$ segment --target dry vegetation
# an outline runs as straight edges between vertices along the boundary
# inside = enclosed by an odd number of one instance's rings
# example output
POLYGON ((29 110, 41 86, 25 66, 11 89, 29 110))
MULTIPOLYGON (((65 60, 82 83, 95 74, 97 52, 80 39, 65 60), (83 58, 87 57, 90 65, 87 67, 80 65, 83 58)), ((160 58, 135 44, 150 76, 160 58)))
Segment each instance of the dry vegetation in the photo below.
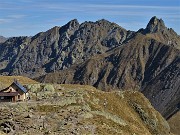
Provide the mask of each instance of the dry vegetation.
POLYGON ((34 84, 39 83, 29 78, 21 76, 0 76, 0 90, 3 88, 8 87, 14 80, 14 79, 18 80, 21 84, 25 85, 26 84, 34 84))
POLYGON ((179 111, 169 119, 168 120, 169 126, 170 124, 171 132, 174 133, 175 135, 179 135, 180 131, 180 111, 179 111))
POLYGON ((15 103, 6 103, 0 104, 0 130, 7 133, 20 135, 24 134, 31 135, 42 135, 46 134, 57 135, 82 134, 98 134, 107 135, 111 134, 128 135, 149 135, 153 134, 164 135, 169 134, 169 125, 157 111, 153 108, 149 102, 141 93, 137 92, 128 91, 120 92, 106 92, 100 91, 91 86, 83 85, 68 85, 46 84, 32 84, 26 86, 30 91, 31 97, 31 101, 15 103))

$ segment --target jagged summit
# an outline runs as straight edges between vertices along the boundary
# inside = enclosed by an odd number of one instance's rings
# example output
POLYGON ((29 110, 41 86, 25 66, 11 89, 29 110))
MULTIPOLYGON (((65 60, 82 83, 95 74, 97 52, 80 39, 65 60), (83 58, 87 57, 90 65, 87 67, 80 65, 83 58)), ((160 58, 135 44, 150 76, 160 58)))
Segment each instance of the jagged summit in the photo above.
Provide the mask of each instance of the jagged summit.
POLYGON ((158 19, 155 15, 154 17, 152 17, 147 25, 146 29, 145 29, 147 33, 154 33, 159 31, 163 31, 167 29, 165 25, 163 20, 162 19, 158 19))
POLYGON ((79 23, 77 19, 72 19, 74 20, 69 21, 65 26, 69 28, 72 28, 79 27, 80 24, 79 23))
POLYGON ((142 28, 137 31, 136 34, 140 33, 149 37, 150 38, 157 40, 157 41, 170 46, 177 47, 175 48, 180 49, 180 36, 171 28, 166 27, 164 21, 161 19, 159 19, 155 16, 151 18, 145 29, 142 28))
POLYGON ((115 47, 117 47, 127 43, 135 37, 137 37, 138 33, 143 33, 149 37, 167 45, 179 48, 180 40, 176 33, 171 29, 167 29, 164 24, 163 20, 156 17, 152 17, 149 22, 146 28, 140 31, 136 32, 128 31, 115 23, 109 22, 108 20, 102 19, 95 22, 85 22, 80 24, 77 19, 73 19, 63 26, 61 27, 55 27, 45 32, 42 32, 32 37, 22 38, 11 38, 6 42, 1 45, 0 50, 0 64, 3 63, 1 69, 0 67, 1 74, 4 72, 9 75, 20 74, 25 74, 28 76, 32 73, 34 74, 33 77, 38 76, 36 70, 42 74, 58 70, 64 69, 69 67, 73 64, 76 64, 84 61, 97 54, 102 54, 115 47), (163 32, 156 32, 158 31, 165 31, 163 32), (8 59, 8 61, 4 60, 8 59), (10 53, 11 55, 7 54, 10 53))
POLYGON ((111 23, 111 22, 105 19, 101 19, 97 21, 95 22, 97 23, 111 23))

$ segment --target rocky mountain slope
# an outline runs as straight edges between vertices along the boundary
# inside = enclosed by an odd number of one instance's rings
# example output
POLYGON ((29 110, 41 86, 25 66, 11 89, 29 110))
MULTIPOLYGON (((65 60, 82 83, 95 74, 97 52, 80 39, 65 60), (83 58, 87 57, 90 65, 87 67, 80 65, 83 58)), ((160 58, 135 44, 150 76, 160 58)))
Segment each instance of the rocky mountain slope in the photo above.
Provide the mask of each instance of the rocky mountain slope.
POLYGON ((104 53, 109 50, 118 46, 120 46, 134 38, 137 34, 142 33, 146 36, 168 45, 176 48, 180 48, 179 46, 180 40, 179 36, 171 29, 166 28, 163 21, 153 17, 150 21, 145 29, 141 29, 137 32, 128 31, 114 23, 108 21, 103 19, 96 22, 85 22, 80 25, 76 19, 71 21, 65 25, 61 27, 55 27, 45 32, 38 33, 38 34, 32 37, 16 37, 10 38, 4 43, 0 47, 0 73, 6 75, 23 75, 28 76, 35 77, 51 72, 68 68, 72 65, 83 62, 95 55, 104 53))
POLYGON ((177 35, 173 39, 175 33, 172 29, 167 29, 162 21, 156 18, 152 18, 146 28, 140 30, 131 37, 128 41, 124 43, 120 46, 113 49, 109 50, 105 53, 97 55, 84 62, 80 64, 75 65, 68 69, 53 73, 48 74, 37 79, 42 82, 61 83, 70 83, 89 84, 99 88, 103 90, 122 89, 124 90, 129 89, 140 90, 151 102, 156 109, 160 112, 167 118, 174 112, 178 110, 178 105, 180 102, 180 63, 179 36, 177 35), (171 44, 168 44, 168 39, 173 38, 171 44), (167 39, 164 37, 168 37, 167 39))
POLYGON ((118 91, 114 92, 105 92, 98 90, 91 86, 75 85, 67 85, 35 84, 27 85, 33 100, 32 101, 16 103, 8 103, 0 104, 0 131, 5 133, 12 134, 25 134, 29 135, 36 134, 40 135, 49 134, 98 134, 107 135, 111 134, 128 135, 136 134, 141 135, 170 135, 170 129, 168 124, 164 118, 153 108, 148 100, 139 92, 127 91, 122 92, 118 91), (39 101, 35 101, 36 98, 39 101))
POLYGON ((158 111, 159 111, 166 117, 172 113, 180 101, 180 51, 166 45, 160 43, 153 40, 149 40, 150 44, 148 44, 148 40, 145 39, 145 42, 141 41, 136 44, 133 40, 133 44, 125 45, 115 49, 111 51, 106 54, 100 55, 92 58, 80 65, 73 66, 72 68, 58 72, 48 74, 38 79, 42 82, 61 83, 70 83, 89 84, 99 88, 103 90, 122 89, 124 90, 129 89, 139 90, 148 98, 158 111))
POLYGON ((109 22, 105 20, 100 20, 96 22, 86 22, 79 24, 77 20, 73 20, 61 27, 55 27, 51 29, 46 32, 42 32, 36 35, 31 38, 27 37, 19 37, 11 38, 4 43, 0 47, 0 63, 1 67, 0 72, 2 74, 15 75, 38 76, 50 72, 67 68, 73 64, 82 62, 95 55, 101 53, 103 53, 110 49, 123 43, 133 32, 129 32, 114 23, 109 22))

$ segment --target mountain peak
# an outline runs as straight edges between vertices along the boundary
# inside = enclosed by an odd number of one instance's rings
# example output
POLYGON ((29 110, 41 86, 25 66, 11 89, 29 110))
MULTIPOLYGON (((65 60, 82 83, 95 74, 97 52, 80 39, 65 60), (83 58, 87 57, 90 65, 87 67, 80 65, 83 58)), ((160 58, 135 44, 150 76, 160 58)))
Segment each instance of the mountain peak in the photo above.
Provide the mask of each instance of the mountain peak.
POLYGON ((70 21, 66 24, 70 27, 74 27, 72 28, 79 26, 79 23, 77 19, 74 19, 70 21))
POLYGON ((154 33, 160 31, 162 31, 166 29, 166 27, 163 20, 162 19, 158 19, 155 15, 154 17, 152 17, 147 25, 146 29, 145 29, 147 33, 154 33))
POLYGON ((111 22, 105 19, 101 19, 97 21, 96 22, 96 23, 101 24, 113 24, 111 22))
POLYGON ((105 19, 101 19, 96 22, 108 22, 109 24, 109 21, 105 19))
POLYGON ((74 19, 70 21, 59 29, 61 30, 59 31, 63 32, 67 32, 71 35, 78 29, 80 25, 77 19, 74 19))

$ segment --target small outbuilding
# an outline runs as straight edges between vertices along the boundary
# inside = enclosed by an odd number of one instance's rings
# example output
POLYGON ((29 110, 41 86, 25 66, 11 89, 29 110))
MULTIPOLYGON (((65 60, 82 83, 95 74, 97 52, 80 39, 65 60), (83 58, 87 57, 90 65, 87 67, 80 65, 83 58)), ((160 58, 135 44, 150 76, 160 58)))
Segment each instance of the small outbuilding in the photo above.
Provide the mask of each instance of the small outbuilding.
POLYGON ((26 100, 27 96, 27 89, 20 84, 16 79, 10 86, 2 90, 0 90, 0 102, 13 102, 22 101, 26 100))

